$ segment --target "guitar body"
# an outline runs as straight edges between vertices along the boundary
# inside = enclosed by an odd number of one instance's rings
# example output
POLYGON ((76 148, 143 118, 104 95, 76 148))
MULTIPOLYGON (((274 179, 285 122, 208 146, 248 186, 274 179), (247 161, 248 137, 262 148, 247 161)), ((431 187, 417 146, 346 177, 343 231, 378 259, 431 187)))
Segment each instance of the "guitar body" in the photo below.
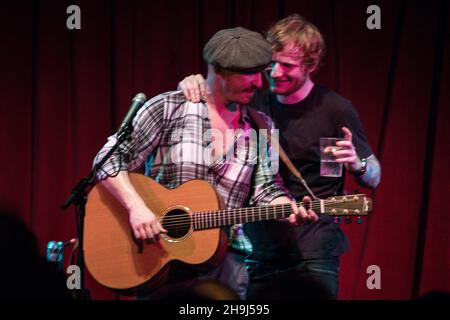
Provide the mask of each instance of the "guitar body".
MULTIPOLYGON (((95 280, 104 286, 124 294, 145 293, 164 283, 168 274, 168 270, 176 260, 191 265, 216 264, 224 257, 226 249, 225 237, 219 228, 203 230, 194 230, 190 227, 178 230, 174 233, 162 236, 160 241, 154 244, 142 244, 134 239, 130 226, 128 213, 122 206, 101 184, 97 184, 90 192, 86 208, 84 240, 84 250, 86 266, 95 280)), ((197 212, 222 209, 222 203, 220 197, 212 186, 201 180, 192 180, 174 189, 167 189, 151 179, 140 174, 129 173, 132 184, 150 209, 160 218, 176 213, 181 215, 171 217, 177 220, 180 216, 191 217, 197 212)))

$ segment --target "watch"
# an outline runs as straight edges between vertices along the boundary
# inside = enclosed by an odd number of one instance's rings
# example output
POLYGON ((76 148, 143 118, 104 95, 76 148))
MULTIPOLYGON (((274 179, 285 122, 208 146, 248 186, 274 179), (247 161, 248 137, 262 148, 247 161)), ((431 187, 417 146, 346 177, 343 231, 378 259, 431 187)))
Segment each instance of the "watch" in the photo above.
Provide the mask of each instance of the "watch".
POLYGON ((364 174, 367 170, 367 160, 366 158, 362 158, 361 160, 360 158, 361 164, 361 168, 358 170, 353 172, 354 175, 356 176, 360 176, 364 174))

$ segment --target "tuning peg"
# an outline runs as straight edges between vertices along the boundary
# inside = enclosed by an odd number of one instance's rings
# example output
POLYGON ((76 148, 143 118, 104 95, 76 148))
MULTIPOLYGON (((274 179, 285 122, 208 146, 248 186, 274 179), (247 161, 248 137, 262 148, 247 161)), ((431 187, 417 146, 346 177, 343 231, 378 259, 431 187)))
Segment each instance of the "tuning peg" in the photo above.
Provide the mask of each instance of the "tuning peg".
POLYGON ((340 224, 341 222, 341 217, 336 217, 338 216, 334 217, 334 223, 336 224, 340 224))
POLYGON ((357 224, 362 224, 363 222, 362 218, 359 216, 357 218, 357 224))
POLYGON ((351 217, 346 217, 345 220, 347 224, 350 224, 352 221, 351 217))

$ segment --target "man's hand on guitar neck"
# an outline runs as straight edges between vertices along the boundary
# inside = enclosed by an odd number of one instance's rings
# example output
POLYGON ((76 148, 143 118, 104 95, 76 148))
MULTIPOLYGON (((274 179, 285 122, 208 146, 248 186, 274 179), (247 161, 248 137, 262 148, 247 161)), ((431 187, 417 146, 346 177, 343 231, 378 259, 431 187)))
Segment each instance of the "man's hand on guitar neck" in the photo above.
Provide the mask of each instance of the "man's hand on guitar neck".
MULTIPOLYGON (((296 226, 300 224, 308 221, 312 221, 317 222, 318 218, 317 214, 311 209, 306 210, 305 206, 297 207, 296 202, 291 200, 287 197, 278 197, 271 201, 270 205, 290 203, 292 209, 292 213, 287 220, 288 220, 290 224, 296 226)), ((303 199, 303 203, 308 204, 311 202, 311 198, 306 195, 303 199)))

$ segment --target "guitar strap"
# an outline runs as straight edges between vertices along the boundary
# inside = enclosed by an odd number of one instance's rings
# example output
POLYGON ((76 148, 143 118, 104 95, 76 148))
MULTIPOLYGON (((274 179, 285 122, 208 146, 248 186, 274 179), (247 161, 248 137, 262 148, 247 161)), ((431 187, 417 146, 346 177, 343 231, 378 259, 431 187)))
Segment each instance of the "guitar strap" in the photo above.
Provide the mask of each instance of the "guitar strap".
POLYGON ((271 142, 273 150, 278 150, 279 155, 285 164, 291 172, 302 184, 313 199, 320 200, 313 192, 309 187, 303 177, 299 170, 296 168, 287 155, 284 150, 279 143, 278 139, 270 140, 271 135, 271 131, 268 127, 266 122, 261 115, 257 110, 247 106, 247 111, 259 129, 266 129, 259 132, 266 138, 267 142, 271 142))

